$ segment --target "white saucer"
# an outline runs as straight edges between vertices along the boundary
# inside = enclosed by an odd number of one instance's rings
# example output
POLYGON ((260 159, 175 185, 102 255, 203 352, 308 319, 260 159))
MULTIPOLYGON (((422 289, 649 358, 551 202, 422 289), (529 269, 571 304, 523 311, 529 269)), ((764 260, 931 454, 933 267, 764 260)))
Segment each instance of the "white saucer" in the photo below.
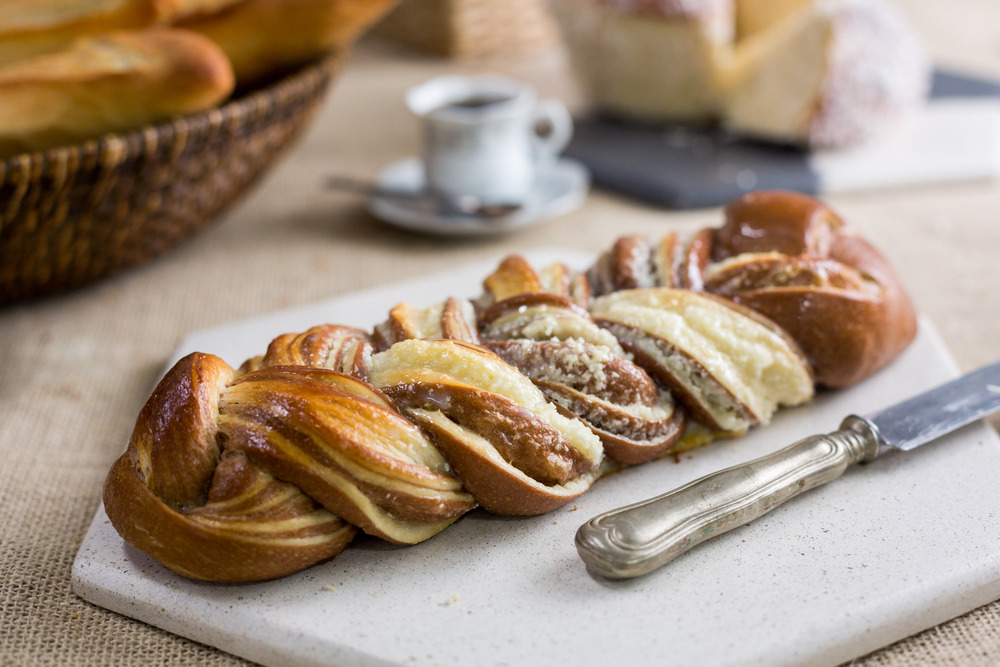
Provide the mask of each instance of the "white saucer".
POLYGON ((417 158, 408 158, 389 166, 380 173, 376 186, 383 192, 400 193, 407 196, 373 195, 368 202, 368 210, 376 217, 391 224, 407 229, 446 235, 487 235, 507 232, 567 213, 582 205, 590 186, 590 175, 586 168, 575 160, 561 159, 551 168, 539 174, 538 182, 522 207, 501 216, 476 216, 446 211, 429 196, 420 196, 425 189, 425 177, 422 162, 417 158))

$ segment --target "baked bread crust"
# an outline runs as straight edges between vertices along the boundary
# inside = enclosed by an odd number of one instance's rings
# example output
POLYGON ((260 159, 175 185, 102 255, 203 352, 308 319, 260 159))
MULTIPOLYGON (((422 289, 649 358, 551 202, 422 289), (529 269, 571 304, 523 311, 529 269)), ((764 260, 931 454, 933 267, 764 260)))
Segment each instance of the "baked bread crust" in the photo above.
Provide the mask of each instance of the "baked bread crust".
POLYGON ((891 265, 870 243, 846 226, 843 220, 822 203, 805 195, 774 191, 762 191, 744 196, 725 208, 725 224, 713 234, 713 260, 718 263, 705 274, 706 288, 769 317, 797 341, 812 365, 817 382, 826 387, 843 388, 861 381, 894 359, 916 337, 917 313, 891 265), (734 282, 727 278, 740 273, 743 279, 734 282))
POLYGON ((332 51, 345 48, 395 4, 395 0, 240 0, 236 2, 220 2, 215 11, 205 11, 205 1, 185 0, 175 13, 172 25, 202 34, 220 46, 231 60, 240 88, 256 85, 332 51))
POLYGON ((0 153, 8 154, 45 149, 99 136, 107 132, 124 131, 212 108, 228 97, 234 88, 233 71, 226 56, 216 44, 200 35, 180 30, 154 28, 149 30, 114 32, 95 37, 82 38, 64 50, 28 59, 0 68, 0 153))
POLYGON ((916 337, 916 312, 899 279, 887 260, 825 204, 806 195, 784 191, 757 191, 737 199, 725 208, 723 226, 700 230, 683 244, 672 234, 659 241, 641 237, 623 237, 588 270, 595 297, 643 285, 711 292, 744 306, 774 322, 795 341, 810 363, 817 385, 838 389, 856 384, 894 359, 916 337), (669 253, 656 250, 671 247, 669 253))
POLYGON ((226 581, 250 581, 282 576, 338 554, 352 538, 358 528, 392 542, 410 544, 429 539, 475 505, 437 449, 415 425, 401 416, 387 396, 359 379, 327 369, 304 366, 270 366, 239 376, 218 357, 195 353, 181 360, 163 379, 140 414, 128 448, 112 468, 105 485, 104 502, 109 518, 125 539, 176 572, 192 578, 226 581))
POLYGON ((614 334, 642 367, 669 389, 695 420, 717 431, 740 434, 755 424, 767 423, 779 406, 793 406, 812 400, 813 381, 807 361, 793 340, 771 321, 747 309, 734 307, 722 299, 695 291, 664 288, 647 288, 617 291, 596 300, 592 307, 595 320, 614 334))
POLYGON ((634 464, 653 460, 668 451, 682 435, 686 421, 684 413, 678 409, 669 393, 659 389, 645 370, 631 361, 615 336, 596 324, 588 311, 563 296, 542 292, 513 295, 492 305, 481 314, 480 325, 486 345, 532 380, 550 400, 567 412, 581 419, 602 441, 609 457, 619 463, 634 464))
POLYGON ((147 28, 164 18, 164 0, 83 0, 72 2, 64 0, 17 0, 0 4, 0 66, 63 49, 78 38, 114 31, 147 28))
POLYGON ((475 307, 467 300, 450 297, 444 301, 426 308, 419 308, 407 303, 400 303, 391 309, 387 320, 374 328, 373 340, 378 350, 383 351, 400 341, 416 338, 438 338, 463 341, 478 344, 480 340, 477 329, 475 307))
POLYGON ((678 407, 671 394, 659 387, 642 367, 602 346, 584 342, 578 339, 537 341, 523 340, 488 342, 489 348, 532 380, 552 402, 564 412, 578 417, 601 439, 605 452, 611 460, 628 466, 654 460, 669 451, 682 436, 687 420, 686 413, 678 407))
POLYGON ((300 334, 284 334, 272 340, 265 354, 248 360, 241 366, 241 372, 248 372, 269 366, 292 365, 326 368, 364 379, 374 348, 373 339, 367 332, 357 328, 340 325, 326 324, 313 327, 300 334))
POLYGON ((217 356, 194 353, 179 361, 162 379, 138 417, 127 451, 112 466, 104 486, 104 507, 113 525, 126 541, 174 571, 191 578, 221 581, 251 581, 283 576, 339 554, 353 538, 357 529, 319 506, 294 486, 280 482, 248 461, 244 455, 224 456, 219 445, 217 420, 219 398, 235 373, 217 356))

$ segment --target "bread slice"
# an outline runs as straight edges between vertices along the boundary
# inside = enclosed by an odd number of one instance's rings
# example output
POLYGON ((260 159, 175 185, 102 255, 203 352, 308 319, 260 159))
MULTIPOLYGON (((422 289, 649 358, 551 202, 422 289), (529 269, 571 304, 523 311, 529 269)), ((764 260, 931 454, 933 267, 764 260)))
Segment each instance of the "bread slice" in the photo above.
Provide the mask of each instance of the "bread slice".
POLYGON ((560 412, 531 381, 489 350, 460 341, 410 339, 398 343, 374 356, 369 381, 392 398, 405 414, 427 431, 475 501, 489 512, 507 515, 535 515, 557 508, 583 493, 601 475, 604 452, 600 439, 585 424, 560 412))
POLYGON ((666 454, 682 435, 686 422, 685 413, 678 407, 670 394, 659 388, 642 368, 604 346, 591 344, 578 339, 537 341, 518 339, 488 342, 487 346, 533 381, 553 404, 578 417, 601 439, 608 457, 619 463, 631 465, 647 462, 666 454))
POLYGON ((0 154, 6 155, 49 148, 97 137, 105 133, 129 130, 214 107, 227 98, 234 87, 233 72, 225 55, 214 43, 199 35, 185 31, 166 29, 151 29, 142 31, 114 32, 100 37, 82 38, 65 50, 28 59, 0 68, 0 154))
POLYGON ((649 288, 619 291, 595 300, 592 309, 595 320, 617 336, 639 365, 671 390, 695 420, 713 429, 726 432, 741 432, 756 424, 767 423, 779 406, 793 406, 808 402, 813 396, 813 382, 807 362, 796 344, 777 326, 751 311, 707 294, 666 288, 649 288))

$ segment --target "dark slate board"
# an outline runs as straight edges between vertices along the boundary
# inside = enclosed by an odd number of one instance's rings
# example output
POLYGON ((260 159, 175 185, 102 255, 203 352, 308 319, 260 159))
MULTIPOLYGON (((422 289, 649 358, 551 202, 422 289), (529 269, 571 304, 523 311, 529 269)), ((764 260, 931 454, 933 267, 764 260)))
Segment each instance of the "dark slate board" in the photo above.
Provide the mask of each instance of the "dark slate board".
MULTIPOLYGON (((745 140, 717 128, 644 125, 600 116, 583 116, 575 119, 575 134, 565 154, 582 162, 590 169, 595 184, 618 193, 671 209, 709 207, 723 204, 750 190, 769 189, 789 189, 812 194, 823 194, 823 176, 811 165, 809 152, 798 148, 745 140)), ((932 80, 931 100, 964 98, 1000 97, 1000 83, 944 71, 936 71, 932 80)))

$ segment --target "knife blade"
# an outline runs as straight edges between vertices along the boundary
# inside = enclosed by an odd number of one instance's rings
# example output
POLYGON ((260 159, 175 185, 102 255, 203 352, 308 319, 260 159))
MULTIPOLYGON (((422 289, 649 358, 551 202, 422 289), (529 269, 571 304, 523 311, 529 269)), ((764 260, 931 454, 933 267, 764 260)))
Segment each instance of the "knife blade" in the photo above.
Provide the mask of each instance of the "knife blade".
POLYGON ((591 571, 608 579, 630 578, 649 573, 702 542, 754 520, 788 500, 808 490, 836 479, 852 464, 870 462, 889 449, 909 451, 1000 410, 1000 360, 902 402, 864 416, 848 415, 841 423, 837 432, 811 436, 764 457, 713 473, 664 494, 597 515, 579 527, 574 541, 580 556, 591 571))

